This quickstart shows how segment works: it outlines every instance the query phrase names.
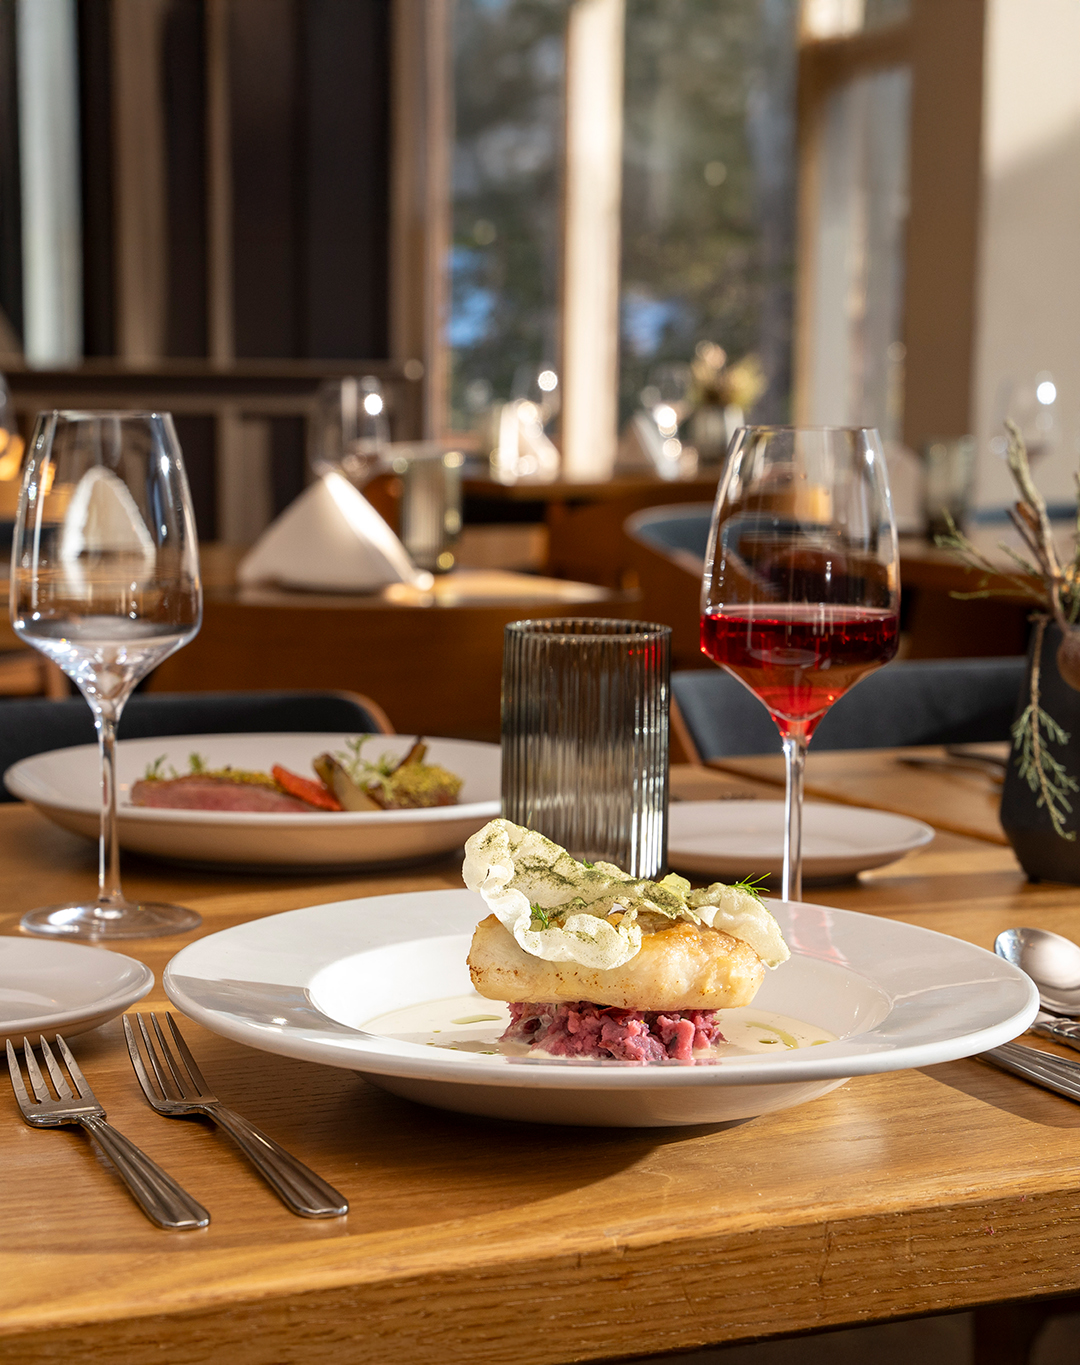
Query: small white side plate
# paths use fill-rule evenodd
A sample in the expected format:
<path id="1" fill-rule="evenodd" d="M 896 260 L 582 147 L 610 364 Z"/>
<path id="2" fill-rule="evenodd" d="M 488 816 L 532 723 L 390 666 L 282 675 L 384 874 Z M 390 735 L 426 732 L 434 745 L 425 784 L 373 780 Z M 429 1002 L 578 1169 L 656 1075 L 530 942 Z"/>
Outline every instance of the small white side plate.
<path id="1" fill-rule="evenodd" d="M 341 751 L 345 739 L 339 732 L 178 736 L 121 741 L 118 746 L 119 841 L 124 850 L 204 865 L 309 870 L 320 868 L 339 870 L 428 858 L 453 851 L 500 811 L 501 758 L 498 745 L 448 739 L 428 739 L 428 759 L 465 779 L 457 805 L 413 810 L 365 812 L 256 813 L 227 811 L 162 810 L 130 805 L 129 788 L 159 756 L 180 772 L 187 771 L 189 755 L 197 752 L 211 768 L 228 766 L 265 772 L 278 763 L 303 776 L 311 775 L 311 760 L 323 751 Z M 8 790 L 63 827 L 95 840 L 99 834 L 100 760 L 96 746 L 79 746 L 36 755 L 12 766 L 3 776 Z M 385 753 L 403 756 L 415 737 L 375 735 L 364 750 L 371 759 Z"/>
<path id="2" fill-rule="evenodd" d="M 167 967 L 162 983 L 175 1006 L 213 1031 L 265 1051 L 360 1071 L 386 1090 L 439 1107 L 499 1118 L 582 1125 L 661 1126 L 732 1122 L 792 1106 L 823 1094 L 851 1076 L 936 1064 L 984 1050 L 1021 1034 L 1035 1016 L 1039 1003 L 1033 983 L 1013 965 L 964 941 L 888 919 L 804 903 L 771 902 L 793 957 L 767 977 L 755 1003 L 834 1033 L 838 1041 L 793 1051 L 736 1057 L 702 1065 L 545 1061 L 425 1045 L 367 1031 L 364 1025 L 393 1010 L 454 997 L 471 990 L 465 959 L 473 927 L 487 912 L 481 897 L 463 890 L 412 893 L 337 902 L 255 920 L 203 938 L 180 951 Z"/>
<path id="3" fill-rule="evenodd" d="M 19 1046 L 24 1035 L 35 1041 L 40 1033 L 58 1032 L 66 1037 L 85 1032 L 118 1015 L 147 994 L 154 984 L 153 971 L 137 960 L 107 949 L 40 939 L 0 936 L 0 1047 L 9 1038 Z"/>
<path id="4" fill-rule="evenodd" d="M 723 879 L 781 873 L 783 858 L 784 802 L 761 800 L 672 802 L 669 817 L 669 863 L 674 869 Z M 859 872 L 887 864 L 932 841 L 935 831 L 924 822 L 882 811 L 824 803 L 806 803 L 803 814 L 803 881 L 823 883 L 851 878 Z"/>

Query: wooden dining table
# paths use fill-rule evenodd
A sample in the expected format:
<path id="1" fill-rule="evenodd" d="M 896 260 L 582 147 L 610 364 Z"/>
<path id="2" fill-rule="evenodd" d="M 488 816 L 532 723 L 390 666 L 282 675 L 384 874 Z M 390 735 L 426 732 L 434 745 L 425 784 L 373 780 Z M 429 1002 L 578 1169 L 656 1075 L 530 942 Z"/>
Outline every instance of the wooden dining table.
<path id="1" fill-rule="evenodd" d="M 397 584 L 366 594 L 302 592 L 267 586 L 238 586 L 235 571 L 244 551 L 237 546 L 201 546 L 205 591 L 202 627 L 192 642 L 162 663 L 149 678 L 147 690 L 173 692 L 267 689 L 343 689 L 369 695 L 383 707 L 400 733 L 425 733 L 484 741 L 498 741 L 504 626 L 521 618 L 636 615 L 635 596 L 596 585 L 491 568 L 465 569 L 437 577 L 429 588 Z M 435 667 L 417 665 L 426 660 L 438 661 Z"/>
<path id="2" fill-rule="evenodd" d="M 151 1226 L 78 1130 L 34 1130 L 22 1123 L 10 1092 L 0 1103 L 0 1362 L 213 1362 L 252 1365 L 325 1359 L 339 1365 L 549 1365 L 643 1355 L 1070 1293 L 1080 1289 L 1080 1107 L 975 1059 L 858 1078 L 809 1103 L 727 1128 L 596 1129 L 520 1124 L 440 1111 L 390 1096 L 357 1074 L 246 1048 L 189 1023 L 184 1032 L 214 1091 L 348 1195 L 348 1217 L 313 1222 L 290 1215 L 220 1133 L 198 1121 L 167 1121 L 149 1110 L 134 1080 L 119 1019 L 71 1040 L 74 1053 L 112 1119 L 211 1210 L 208 1229 L 168 1233 Z M 810 889 L 806 899 L 927 927 L 989 948 L 1002 928 L 1034 924 L 1080 939 L 1080 889 L 1025 881 L 1008 846 L 984 821 L 997 789 L 983 773 L 903 768 L 888 750 L 846 756 L 848 780 L 886 809 L 900 781 L 926 814 L 969 811 L 964 833 L 955 817 L 926 848 L 844 884 Z M 124 862 L 127 893 L 186 902 L 204 917 L 198 935 L 321 901 L 460 886 L 458 859 L 371 875 L 248 875 L 190 870 L 130 857 Z M 87 890 L 95 872 L 95 849 L 23 805 L 0 805 L 1 934 L 14 934 L 24 910 Z M 748 772 L 679 766 L 671 774 L 674 798 L 776 797 L 777 769 Z M 161 970 L 190 936 L 125 943 L 123 950 L 152 966 L 157 984 L 139 1008 L 166 1009 Z"/>

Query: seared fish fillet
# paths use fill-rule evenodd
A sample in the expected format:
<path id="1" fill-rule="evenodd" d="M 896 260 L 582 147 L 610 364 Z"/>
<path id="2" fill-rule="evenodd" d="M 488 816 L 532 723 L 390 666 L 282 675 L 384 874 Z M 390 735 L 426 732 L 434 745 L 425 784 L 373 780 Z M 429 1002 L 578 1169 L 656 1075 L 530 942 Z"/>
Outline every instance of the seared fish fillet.
<path id="1" fill-rule="evenodd" d="M 482 996 L 507 1002 L 583 1002 L 644 1011 L 730 1008 L 750 1004 L 762 982 L 765 969 L 757 953 L 744 942 L 720 930 L 684 921 L 643 936 L 640 952 L 617 968 L 595 970 L 573 962 L 551 962 L 526 953 L 495 915 L 489 915 L 475 929 L 468 960 L 473 985 Z"/>

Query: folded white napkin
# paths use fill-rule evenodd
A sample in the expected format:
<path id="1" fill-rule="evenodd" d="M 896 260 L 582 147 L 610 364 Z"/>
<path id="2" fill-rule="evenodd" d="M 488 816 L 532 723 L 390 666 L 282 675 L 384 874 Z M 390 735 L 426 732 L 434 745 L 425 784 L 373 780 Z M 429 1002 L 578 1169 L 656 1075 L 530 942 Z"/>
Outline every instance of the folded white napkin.
<path id="1" fill-rule="evenodd" d="M 132 590 L 153 577 L 157 559 L 157 550 L 145 520 L 127 486 L 114 472 L 102 466 L 94 466 L 82 476 L 71 495 L 61 529 L 58 556 L 67 591 L 77 598 L 86 598 L 89 592 L 88 580 L 96 580 L 100 585 L 107 573 L 116 584 L 131 585 Z"/>
<path id="2" fill-rule="evenodd" d="M 423 589 L 432 586 L 432 576 L 416 568 L 399 539 L 367 500 L 341 475 L 331 470 L 316 480 L 271 524 L 241 562 L 236 575 L 241 585 L 272 582 L 288 587 L 332 591 L 373 591 L 392 583 L 406 583 Z"/>

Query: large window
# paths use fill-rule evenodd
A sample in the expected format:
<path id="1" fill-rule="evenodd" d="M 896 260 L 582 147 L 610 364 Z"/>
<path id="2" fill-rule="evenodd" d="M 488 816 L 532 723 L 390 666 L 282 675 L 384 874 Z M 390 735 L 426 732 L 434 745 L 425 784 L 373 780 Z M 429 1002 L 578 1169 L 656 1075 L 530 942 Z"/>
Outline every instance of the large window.
<path id="1" fill-rule="evenodd" d="M 908 146 L 910 70 L 903 66 L 863 72 L 831 89 L 823 101 L 819 128 L 811 239 L 806 244 L 807 297 L 806 418 L 816 424 L 876 426 L 888 440 L 900 437 L 903 388 L 903 300 L 905 232 L 908 209 Z"/>
<path id="2" fill-rule="evenodd" d="M 688 362 L 700 341 L 717 342 L 734 359 L 754 351 L 762 362 L 768 385 L 755 414 L 765 420 L 785 420 L 788 410 L 794 223 L 794 43 L 796 12 L 792 0 L 627 0 L 626 38 L 620 377 L 621 416 L 625 419 L 658 366 Z"/>
<path id="3" fill-rule="evenodd" d="M 508 399 L 527 385 L 529 371 L 554 362 L 558 348 L 558 287 L 566 2 L 562 0 L 456 0 L 453 39 L 456 137 L 453 164 L 453 236 L 450 252 L 451 301 L 447 337 L 451 353 L 450 409 L 452 426 L 466 429 L 493 398 Z"/>
<path id="4" fill-rule="evenodd" d="M 782 421 L 789 409 L 795 182 L 795 56 L 798 14 L 795 0 L 458 0 L 454 16 L 455 137 L 450 312 L 446 331 L 452 363 L 452 423 L 471 425 L 487 403 L 521 396 L 529 375 L 542 363 L 557 365 L 569 346 L 589 347 L 580 332 L 604 327 L 604 319 L 582 313 L 567 255 L 582 250 L 579 215 L 592 213 L 596 270 L 613 270 L 617 300 L 609 324 L 619 335 L 618 362 L 609 379 L 619 390 L 618 422 L 624 424 L 657 370 L 689 365 L 700 342 L 716 342 L 734 359 L 754 352 L 768 379 L 757 415 Z M 621 61 L 601 63 L 587 41 L 566 43 L 576 19 L 623 25 Z M 590 182 L 566 163 L 571 157 L 595 158 L 606 187 L 622 185 L 609 220 L 602 205 L 581 204 Z M 603 97 L 591 109 L 566 92 L 589 91 L 592 84 L 617 81 L 615 119 L 606 118 Z"/>

